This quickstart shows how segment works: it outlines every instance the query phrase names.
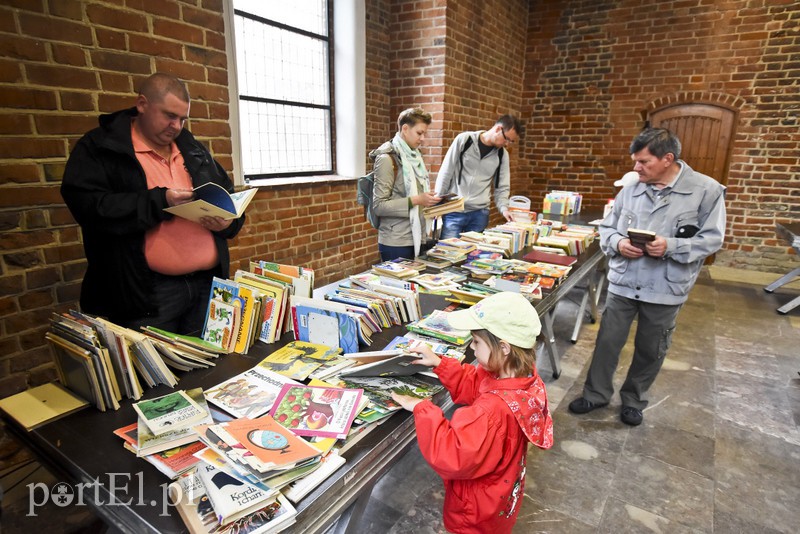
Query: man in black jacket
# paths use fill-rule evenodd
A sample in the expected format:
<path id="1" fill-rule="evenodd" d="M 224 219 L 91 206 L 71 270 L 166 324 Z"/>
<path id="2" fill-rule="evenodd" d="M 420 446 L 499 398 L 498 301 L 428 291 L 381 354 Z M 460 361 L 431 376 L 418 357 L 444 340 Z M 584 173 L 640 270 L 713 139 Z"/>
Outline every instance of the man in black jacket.
<path id="1" fill-rule="evenodd" d="M 183 126 L 189 115 L 190 101 L 186 86 L 172 75 L 156 73 L 145 80 L 140 87 L 135 107 L 100 116 L 100 126 L 85 134 L 75 146 L 66 165 L 61 193 L 72 214 L 81 227 L 88 266 L 81 289 L 81 309 L 86 312 L 107 317 L 111 321 L 134 329 L 149 325 L 180 333 L 198 333 L 202 327 L 213 276 L 227 277 L 229 273 L 229 255 L 227 241 L 239 232 L 245 217 L 228 221 L 217 217 L 206 217 L 196 223 L 169 214 L 163 209 L 192 200 L 192 189 L 212 181 L 233 193 L 233 185 L 225 171 L 202 145 Z"/>

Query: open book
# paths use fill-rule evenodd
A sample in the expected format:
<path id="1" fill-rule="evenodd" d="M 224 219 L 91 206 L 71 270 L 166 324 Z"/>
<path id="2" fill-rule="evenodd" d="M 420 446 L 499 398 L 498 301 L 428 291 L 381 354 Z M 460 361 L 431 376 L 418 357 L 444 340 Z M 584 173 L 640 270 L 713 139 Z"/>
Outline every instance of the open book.
<path id="1" fill-rule="evenodd" d="M 251 188 L 231 194 L 221 186 L 215 183 L 210 182 L 193 189 L 194 199 L 193 201 L 163 209 L 168 212 L 197 223 L 201 217 L 211 216 L 220 217 L 226 220 L 234 219 L 241 216 L 257 192 L 258 188 Z"/>

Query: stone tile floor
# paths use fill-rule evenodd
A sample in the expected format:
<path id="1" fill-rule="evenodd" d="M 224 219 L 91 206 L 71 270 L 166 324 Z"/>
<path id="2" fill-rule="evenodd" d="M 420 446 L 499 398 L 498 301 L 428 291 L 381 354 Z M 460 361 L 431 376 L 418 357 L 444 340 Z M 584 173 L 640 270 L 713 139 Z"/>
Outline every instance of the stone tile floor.
<path id="1" fill-rule="evenodd" d="M 759 285 L 713 279 L 705 269 L 681 315 L 669 356 L 650 394 L 643 426 L 632 428 L 620 423 L 618 396 L 609 406 L 583 416 L 570 415 L 565 405 L 580 393 L 598 325 L 586 322 L 576 344 L 569 343 L 578 303 L 568 300 L 559 305 L 556 315 L 557 336 L 562 354 L 562 375 L 554 381 L 546 357 L 540 358 L 539 369 L 547 384 L 554 419 L 556 444 L 549 452 L 530 449 L 526 495 L 514 533 L 665 532 L 675 533 L 796 532 L 800 521 L 800 375 L 800 309 L 782 317 L 774 311 L 797 293 L 790 288 L 766 295 Z M 376 486 L 355 531 L 426 534 L 443 532 L 440 509 L 443 501 L 442 484 L 414 447 Z M 56 480 L 0 428 L 0 488 L 4 490 L 0 528 L 3 533 L 30 532 L 40 528 L 48 532 L 108 532 L 87 508 L 47 506 L 36 518 L 27 517 L 27 483 L 42 481 L 49 485 Z M 632 347 L 627 345 L 616 378 L 617 387 L 622 383 Z"/>

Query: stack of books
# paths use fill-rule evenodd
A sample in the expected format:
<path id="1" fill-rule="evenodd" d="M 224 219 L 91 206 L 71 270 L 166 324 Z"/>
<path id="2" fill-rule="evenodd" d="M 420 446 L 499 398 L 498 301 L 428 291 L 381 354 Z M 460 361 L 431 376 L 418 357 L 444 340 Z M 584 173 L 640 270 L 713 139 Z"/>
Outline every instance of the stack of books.
<path id="1" fill-rule="evenodd" d="M 447 320 L 447 312 L 440 310 L 434 310 L 431 314 L 415 322 L 409 323 L 407 326 L 408 330 L 414 332 L 430 337 L 439 339 L 457 345 L 462 345 L 468 343 L 472 338 L 471 332 L 464 330 L 458 330 L 450 326 Z"/>
<path id="2" fill-rule="evenodd" d="M 153 387 L 161 383 L 173 387 L 177 384 L 177 379 L 169 366 L 184 370 L 211 365 L 210 360 L 216 357 L 215 353 L 201 349 L 190 348 L 188 344 L 179 346 L 112 323 L 104 319 L 75 311 L 59 314 L 53 314 L 51 318 L 51 329 L 44 336 L 53 349 L 55 366 L 61 383 L 78 396 L 90 402 L 102 411 L 120 408 L 119 402 L 123 397 L 138 399 L 143 395 L 143 386 Z"/>
<path id="3" fill-rule="evenodd" d="M 450 213 L 457 212 L 464 212 L 464 198 L 461 196 L 453 196 L 451 197 L 443 198 L 440 202 L 433 206 L 425 207 L 422 210 L 424 217 L 430 219 Z"/>
<path id="4" fill-rule="evenodd" d="M 380 275 L 389 276 L 400 279 L 407 279 L 416 276 L 420 274 L 418 270 L 394 261 L 387 261 L 372 266 L 373 272 Z"/>
<path id="5" fill-rule="evenodd" d="M 569 191 L 553 190 L 544 197 L 542 213 L 551 214 L 565 216 L 579 213 L 581 208 L 582 196 L 580 193 Z"/>

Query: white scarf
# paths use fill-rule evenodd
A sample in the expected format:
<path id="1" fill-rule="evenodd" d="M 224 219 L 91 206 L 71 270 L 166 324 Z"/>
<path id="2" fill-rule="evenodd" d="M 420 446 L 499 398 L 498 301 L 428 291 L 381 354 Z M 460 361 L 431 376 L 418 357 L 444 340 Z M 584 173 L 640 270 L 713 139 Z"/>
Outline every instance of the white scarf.
<path id="1" fill-rule="evenodd" d="M 418 149 L 411 149 L 398 131 L 391 142 L 395 152 L 401 161 L 404 184 L 407 196 L 411 197 L 419 194 L 419 185 L 421 184 L 422 192 L 430 191 L 429 175 L 421 153 Z M 409 212 L 409 216 L 412 232 L 415 253 L 415 257 L 419 255 L 422 237 L 422 229 L 420 219 L 420 208 L 415 204 Z M 425 218 L 425 235 L 429 233 L 430 222 Z"/>

